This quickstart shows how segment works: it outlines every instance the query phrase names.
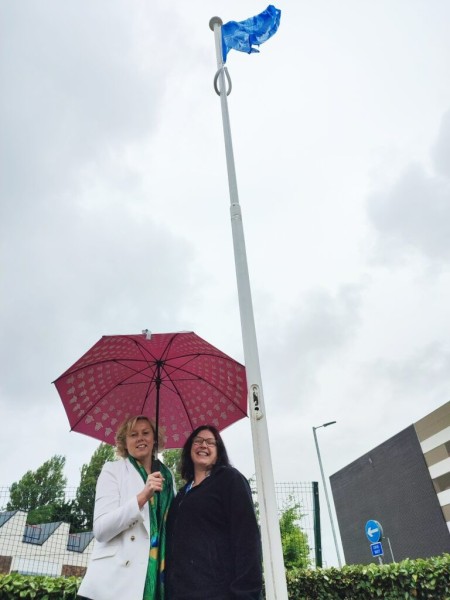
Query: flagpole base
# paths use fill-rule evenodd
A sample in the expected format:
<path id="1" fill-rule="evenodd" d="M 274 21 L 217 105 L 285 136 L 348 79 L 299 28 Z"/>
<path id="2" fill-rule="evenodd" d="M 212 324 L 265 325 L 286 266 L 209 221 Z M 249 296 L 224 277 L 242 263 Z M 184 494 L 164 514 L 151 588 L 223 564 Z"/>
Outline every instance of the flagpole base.
<path id="1" fill-rule="evenodd" d="M 216 24 L 220 26 L 224 25 L 223 24 L 223 22 L 220 17 L 215 16 L 211 18 L 209 22 L 209 26 L 212 31 L 214 31 L 214 27 Z"/>

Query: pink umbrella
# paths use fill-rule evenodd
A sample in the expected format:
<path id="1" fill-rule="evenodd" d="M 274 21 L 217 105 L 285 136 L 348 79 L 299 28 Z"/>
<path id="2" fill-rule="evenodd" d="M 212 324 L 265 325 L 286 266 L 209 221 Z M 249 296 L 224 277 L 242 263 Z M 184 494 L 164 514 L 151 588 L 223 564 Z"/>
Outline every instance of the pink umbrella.
<path id="1" fill-rule="evenodd" d="M 247 415 L 247 388 L 245 367 L 192 332 L 153 334 L 145 331 L 141 334 L 104 336 L 71 367 L 53 382 L 62 400 L 72 430 L 79 432 L 113 445 L 116 428 L 129 416 L 144 414 L 155 421 L 157 430 L 161 429 L 164 435 L 166 448 L 180 448 L 194 428 L 203 424 L 211 424 L 222 430 Z"/>

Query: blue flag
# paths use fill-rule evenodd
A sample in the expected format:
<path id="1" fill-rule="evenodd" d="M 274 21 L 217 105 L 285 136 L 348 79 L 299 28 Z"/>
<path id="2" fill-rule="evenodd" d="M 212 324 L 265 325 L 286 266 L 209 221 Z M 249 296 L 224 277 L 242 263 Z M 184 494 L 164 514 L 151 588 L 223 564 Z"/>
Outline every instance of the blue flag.
<path id="1" fill-rule="evenodd" d="M 222 45 L 223 61 L 226 62 L 228 51 L 231 49 L 249 53 L 259 52 L 260 51 L 252 46 L 258 46 L 275 34 L 279 26 L 281 11 L 270 4 L 264 12 L 240 22 L 230 21 L 222 26 Z"/>

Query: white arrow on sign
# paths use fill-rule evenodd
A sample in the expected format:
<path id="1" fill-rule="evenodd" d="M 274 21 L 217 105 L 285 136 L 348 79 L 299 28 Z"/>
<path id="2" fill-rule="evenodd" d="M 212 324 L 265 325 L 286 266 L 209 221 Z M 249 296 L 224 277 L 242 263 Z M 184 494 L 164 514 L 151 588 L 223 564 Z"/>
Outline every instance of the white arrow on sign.
<path id="1" fill-rule="evenodd" d="M 369 536 L 372 537 L 373 535 L 374 534 L 379 532 L 379 528 L 375 528 L 373 529 L 369 527 L 367 531 Z"/>

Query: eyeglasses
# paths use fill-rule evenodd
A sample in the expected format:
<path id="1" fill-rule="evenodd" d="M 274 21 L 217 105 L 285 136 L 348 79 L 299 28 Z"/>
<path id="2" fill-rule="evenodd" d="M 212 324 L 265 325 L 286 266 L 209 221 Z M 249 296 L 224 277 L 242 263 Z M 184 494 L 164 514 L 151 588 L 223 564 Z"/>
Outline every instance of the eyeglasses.
<path id="1" fill-rule="evenodd" d="M 193 440 L 193 444 L 199 446 L 203 445 L 205 442 L 208 447 L 213 447 L 217 445 L 217 441 L 213 438 L 209 438 L 195 437 Z"/>

